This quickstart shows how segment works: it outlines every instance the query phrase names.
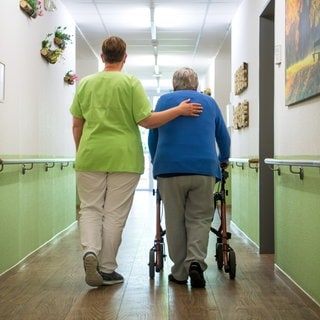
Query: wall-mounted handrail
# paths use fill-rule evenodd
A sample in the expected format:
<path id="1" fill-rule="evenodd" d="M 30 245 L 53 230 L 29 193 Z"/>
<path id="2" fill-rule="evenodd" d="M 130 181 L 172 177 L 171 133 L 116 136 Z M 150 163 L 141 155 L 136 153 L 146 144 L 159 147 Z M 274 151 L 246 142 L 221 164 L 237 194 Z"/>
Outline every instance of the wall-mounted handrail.
<path id="1" fill-rule="evenodd" d="M 299 174 L 300 179 L 303 180 L 304 178 L 304 171 L 303 167 L 320 167 L 320 160 L 300 160 L 280 159 L 267 158 L 263 160 L 266 164 L 270 165 L 270 169 L 273 171 L 277 171 L 279 176 L 281 173 L 280 166 L 289 166 L 289 169 L 291 173 L 295 174 Z M 299 167 L 299 171 L 294 171 L 292 167 Z"/>
<path id="2" fill-rule="evenodd" d="M 244 169 L 244 164 L 247 163 L 248 163 L 249 159 L 241 158 L 229 158 L 229 162 L 233 163 L 232 164 L 232 168 L 233 166 L 233 164 L 238 167 L 242 167 L 240 168 Z"/>
<path id="3" fill-rule="evenodd" d="M 259 159 L 257 158 L 229 158 L 229 162 L 231 162 L 233 166 L 234 163 L 235 165 L 244 169 L 244 164 L 248 164 L 248 165 L 250 169 L 255 169 L 257 173 L 258 172 L 259 166 Z"/>
<path id="4" fill-rule="evenodd" d="M 32 170 L 34 166 L 34 164 L 44 164 L 44 168 L 46 172 L 49 169 L 54 167 L 56 163 L 60 163 L 60 168 L 61 170 L 66 167 L 71 163 L 74 163 L 75 159 L 73 158 L 31 158 L 23 159 L 18 158 L 16 159 L 0 159 L 0 172 L 3 171 L 4 166 L 7 165 L 21 165 L 22 169 L 22 175 L 23 173 L 24 175 L 27 170 Z"/>

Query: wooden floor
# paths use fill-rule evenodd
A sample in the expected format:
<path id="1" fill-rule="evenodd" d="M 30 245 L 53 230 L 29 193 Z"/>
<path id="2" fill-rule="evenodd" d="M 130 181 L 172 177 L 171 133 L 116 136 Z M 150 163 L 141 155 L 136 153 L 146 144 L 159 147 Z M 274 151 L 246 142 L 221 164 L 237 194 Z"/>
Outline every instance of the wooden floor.
<path id="1" fill-rule="evenodd" d="M 320 309 L 291 285 L 287 284 L 282 275 L 274 271 L 272 255 L 259 255 L 255 247 L 231 228 L 233 236 L 230 242 L 236 253 L 237 261 L 237 272 L 235 280 L 230 280 L 227 274 L 217 269 L 214 257 L 216 237 L 211 233 L 208 260 L 209 267 L 205 274 L 207 284 L 206 289 L 191 289 L 190 285 L 184 286 L 168 283 L 167 278 L 172 263 L 166 258 L 164 270 L 160 273 L 156 273 L 154 280 L 150 280 L 148 266 L 149 250 L 152 246 L 155 232 L 155 199 L 150 192 L 138 191 L 125 231 L 118 259 L 119 265 L 118 271 L 125 277 L 125 283 L 107 287 L 91 288 L 85 284 L 82 262 L 82 256 L 79 240 L 78 225 L 74 224 L 69 230 L 39 250 L 0 278 L 0 319 L 13 320 L 64 320 L 141 319 L 161 319 L 194 320 L 218 319 L 231 320 L 268 319 L 309 320 L 320 319 Z"/>

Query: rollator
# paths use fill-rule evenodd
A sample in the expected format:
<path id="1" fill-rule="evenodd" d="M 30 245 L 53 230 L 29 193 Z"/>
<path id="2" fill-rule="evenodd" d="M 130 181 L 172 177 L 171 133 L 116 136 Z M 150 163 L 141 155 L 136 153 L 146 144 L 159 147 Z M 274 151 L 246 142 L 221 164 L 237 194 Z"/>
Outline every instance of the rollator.
<path id="1" fill-rule="evenodd" d="M 163 214 L 161 197 L 158 189 L 153 190 L 153 195 L 156 195 L 156 233 L 154 241 L 154 245 L 152 247 L 149 252 L 149 276 L 152 280 L 155 276 L 155 272 L 159 272 L 162 271 L 164 262 L 166 256 L 165 251 L 164 237 L 166 233 L 166 231 L 162 229 L 161 224 L 161 219 Z"/>
<path id="2" fill-rule="evenodd" d="M 226 206 L 226 196 L 228 195 L 228 191 L 225 188 L 226 180 L 229 175 L 227 171 L 223 168 L 221 170 L 222 176 L 219 182 L 218 191 L 214 192 L 214 215 L 217 211 L 217 213 L 220 218 L 220 226 L 218 230 L 211 226 L 211 231 L 217 236 L 216 249 L 215 259 L 216 259 L 218 269 L 221 270 L 224 268 L 224 271 L 229 274 L 230 279 L 234 279 L 236 275 L 236 256 L 234 251 L 229 244 L 229 240 L 231 239 L 231 233 L 227 231 Z"/>

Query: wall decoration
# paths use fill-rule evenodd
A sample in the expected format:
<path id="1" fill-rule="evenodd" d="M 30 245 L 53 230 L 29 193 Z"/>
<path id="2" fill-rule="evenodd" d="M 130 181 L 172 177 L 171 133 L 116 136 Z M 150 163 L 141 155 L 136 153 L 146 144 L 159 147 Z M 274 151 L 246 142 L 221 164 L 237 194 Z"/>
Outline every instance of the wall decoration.
<path id="1" fill-rule="evenodd" d="M 211 96 L 211 89 L 212 88 L 208 87 L 202 92 L 205 94 L 209 96 Z"/>
<path id="2" fill-rule="evenodd" d="M 69 84 L 71 85 L 76 84 L 74 83 L 78 80 L 78 76 L 77 74 L 72 71 L 74 70 L 70 70 L 65 74 L 64 79 L 64 81 Z"/>
<path id="3" fill-rule="evenodd" d="M 25 12 L 28 16 L 32 18 L 36 18 L 38 16 L 43 16 L 42 4 L 40 0 L 20 0 L 20 3 L 19 3 L 21 10 Z"/>
<path id="4" fill-rule="evenodd" d="M 286 54 L 286 70 L 285 93 L 285 101 L 287 106 L 293 105 L 307 99 L 315 96 L 320 93 L 320 0 L 314 0 L 306 1 L 300 0 L 286 0 L 285 15 L 286 23 L 285 28 Z"/>
<path id="5" fill-rule="evenodd" d="M 52 41 L 49 39 L 52 34 L 47 34 L 46 38 L 42 41 L 42 47 L 40 51 L 41 56 L 48 62 L 51 64 L 55 64 L 58 60 L 58 58 L 62 55 L 63 51 L 63 50 L 59 48 L 55 49 L 51 49 L 52 45 Z"/>
<path id="6" fill-rule="evenodd" d="M 41 56 L 46 59 L 46 61 L 52 64 L 55 64 L 62 55 L 66 46 L 67 42 L 73 43 L 72 42 L 71 37 L 72 36 L 66 33 L 65 34 L 66 27 L 62 27 L 60 26 L 55 29 L 54 33 L 49 33 L 43 41 L 42 39 L 42 46 L 40 52 Z M 56 49 L 52 49 L 52 48 L 53 43 L 56 47 Z M 49 38 L 54 37 L 52 42 L 52 39 Z"/>
<path id="7" fill-rule="evenodd" d="M 244 61 L 243 65 L 240 66 L 235 73 L 234 77 L 235 95 L 239 95 L 240 94 L 245 90 L 247 89 L 248 85 L 248 63 L 245 63 Z"/>
<path id="8" fill-rule="evenodd" d="M 238 104 L 234 111 L 233 118 L 233 126 L 236 130 L 244 128 L 249 126 L 249 102 L 246 100 L 242 101 L 244 102 Z"/>
<path id="9" fill-rule="evenodd" d="M 64 27 L 58 26 L 55 31 L 54 34 L 54 43 L 61 49 L 65 49 L 67 42 L 73 43 L 72 42 L 71 35 L 70 35 L 65 32 L 66 28 L 67 27 Z"/>
<path id="10" fill-rule="evenodd" d="M 4 64 L 0 62 L 0 103 L 4 102 L 5 98 L 5 66 Z"/>
<path id="11" fill-rule="evenodd" d="M 51 0 L 44 0 L 44 7 L 46 11 L 52 12 L 56 10 L 57 9 L 55 3 Z"/>

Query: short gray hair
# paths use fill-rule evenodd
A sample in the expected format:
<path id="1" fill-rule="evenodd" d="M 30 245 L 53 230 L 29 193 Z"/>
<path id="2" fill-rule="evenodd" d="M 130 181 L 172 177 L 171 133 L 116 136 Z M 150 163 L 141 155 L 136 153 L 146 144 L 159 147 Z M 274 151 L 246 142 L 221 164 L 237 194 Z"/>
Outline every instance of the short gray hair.
<path id="1" fill-rule="evenodd" d="M 175 91 L 178 90 L 197 90 L 199 83 L 197 74 L 193 69 L 186 67 L 185 67 L 176 71 L 173 76 L 173 88 Z"/>

